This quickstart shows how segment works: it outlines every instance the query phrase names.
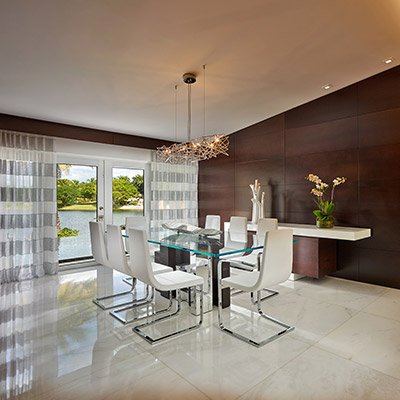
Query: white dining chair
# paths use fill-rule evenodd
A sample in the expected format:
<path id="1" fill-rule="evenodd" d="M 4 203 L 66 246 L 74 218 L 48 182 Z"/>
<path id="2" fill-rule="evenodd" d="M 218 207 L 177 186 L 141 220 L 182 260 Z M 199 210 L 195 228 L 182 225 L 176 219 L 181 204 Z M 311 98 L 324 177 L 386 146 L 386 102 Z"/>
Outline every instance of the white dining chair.
<path id="1" fill-rule="evenodd" d="M 227 234 L 225 231 L 225 238 L 224 247 L 219 251 L 222 253 L 236 250 L 240 250 L 246 248 L 247 244 L 247 217 L 231 216 L 229 228 Z M 236 253 L 232 255 L 221 256 L 221 258 L 227 259 L 240 256 L 245 253 Z"/>
<path id="2" fill-rule="evenodd" d="M 127 258 L 124 249 L 120 226 L 116 225 L 107 225 L 107 247 L 108 257 L 111 264 L 121 271 L 125 271 L 124 273 L 136 280 L 136 277 L 133 271 L 129 266 Z M 146 293 L 144 297 L 140 299 L 136 299 L 111 311 L 110 314 L 124 324 L 132 322 L 137 318 L 129 319 L 125 318 L 120 314 L 124 311 L 141 306 L 148 303 L 151 303 L 153 299 L 153 294 L 149 298 L 149 286 L 146 284 Z M 152 270 L 154 274 L 160 274 L 173 271 L 171 267 L 152 262 L 151 265 Z M 136 257 L 136 253 L 131 255 L 132 258 Z M 163 310 L 167 312 L 167 309 Z"/>
<path id="3" fill-rule="evenodd" d="M 278 220 L 274 218 L 263 218 L 258 221 L 256 231 L 256 235 L 253 236 L 253 247 L 258 245 L 263 246 L 265 234 L 269 231 L 278 229 Z M 263 249 L 255 249 L 249 254 L 243 256 L 230 258 L 229 262 L 232 264 L 235 264 L 240 268 L 251 271 L 257 268 L 258 259 L 258 254 L 262 253 Z"/>
<path id="4" fill-rule="evenodd" d="M 125 275 L 127 271 L 125 268 L 114 265 L 110 261 L 108 257 L 106 249 L 103 224 L 99 222 L 90 221 L 89 223 L 92 254 L 96 262 L 101 265 L 117 270 Z M 130 286 L 130 289 L 125 291 L 120 292 L 93 299 L 93 303 L 95 304 L 104 310 L 113 309 L 111 308 L 123 306 L 131 303 L 131 301 L 116 304 L 112 303 L 107 306 L 103 301 L 131 294 L 133 297 L 133 290 L 134 290 L 136 281 L 133 280 L 129 282 L 124 281 Z"/>
<path id="5" fill-rule="evenodd" d="M 147 218 L 146 216 L 127 216 L 125 220 L 125 229 L 133 227 L 134 228 L 139 229 L 143 229 L 147 231 L 148 227 L 148 223 Z M 129 250 L 129 244 L 127 239 L 125 239 L 125 247 L 128 254 L 130 253 Z"/>
<path id="6" fill-rule="evenodd" d="M 293 330 L 293 326 L 289 325 L 263 313 L 261 306 L 261 290 L 265 287 L 270 287 L 285 282 L 289 277 L 292 271 L 293 255 L 293 230 L 289 229 L 283 230 L 273 230 L 266 233 L 263 252 L 259 270 L 234 275 L 226 278 L 222 278 L 222 259 L 218 264 L 218 318 L 219 328 L 223 331 L 237 338 L 257 347 L 262 346 L 272 341 Z M 284 330 L 261 341 L 257 341 L 249 337 L 225 327 L 223 319 L 222 304 L 222 289 L 227 287 L 236 289 L 247 292 L 255 292 L 257 299 L 257 310 L 260 316 L 268 320 L 285 328 Z"/>
<path id="7" fill-rule="evenodd" d="M 220 216 L 218 215 L 206 215 L 205 225 L 205 229 L 211 229 L 220 230 Z"/>
<path id="8" fill-rule="evenodd" d="M 155 275 L 153 271 L 148 247 L 147 236 L 145 231 L 132 228 L 128 228 L 129 244 L 132 252 L 135 256 L 130 258 L 129 266 L 133 274 L 141 281 L 159 291 L 177 291 L 177 303 L 176 310 L 173 312 L 155 319 L 148 321 L 134 327 L 133 330 L 148 342 L 154 344 L 166 339 L 184 333 L 201 326 L 203 319 L 203 287 L 204 281 L 202 277 L 197 276 L 181 271 L 173 271 Z M 184 288 L 193 289 L 194 295 L 200 294 L 200 313 L 198 323 L 185 328 L 176 330 L 158 337 L 154 338 L 144 332 L 143 328 L 153 325 L 175 316 L 180 312 L 181 304 L 180 290 Z M 150 316 L 161 314 L 158 311 Z M 199 287 L 198 291 L 195 287 Z"/>

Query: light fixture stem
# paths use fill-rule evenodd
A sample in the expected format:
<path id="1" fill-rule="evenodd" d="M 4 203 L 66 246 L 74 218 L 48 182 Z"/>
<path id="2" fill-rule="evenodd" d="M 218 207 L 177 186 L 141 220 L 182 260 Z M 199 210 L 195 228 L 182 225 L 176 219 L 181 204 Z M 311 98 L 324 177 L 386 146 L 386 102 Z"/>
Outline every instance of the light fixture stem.
<path id="1" fill-rule="evenodd" d="M 188 86 L 188 125 L 187 129 L 188 133 L 188 142 L 190 142 L 191 138 L 191 84 L 186 85 Z"/>
<path id="2" fill-rule="evenodd" d="M 175 142 L 177 142 L 177 120 L 178 116 L 177 109 L 177 91 L 178 85 L 175 85 Z"/>
<path id="3" fill-rule="evenodd" d="M 205 136 L 206 128 L 206 64 L 204 64 L 203 67 L 204 74 L 203 75 L 203 136 Z"/>

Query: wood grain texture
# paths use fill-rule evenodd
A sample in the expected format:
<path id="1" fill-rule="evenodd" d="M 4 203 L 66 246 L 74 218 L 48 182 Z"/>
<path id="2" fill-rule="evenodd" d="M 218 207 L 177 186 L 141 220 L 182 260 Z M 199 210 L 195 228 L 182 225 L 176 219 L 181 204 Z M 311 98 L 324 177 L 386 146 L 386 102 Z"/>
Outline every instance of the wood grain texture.
<path id="1" fill-rule="evenodd" d="M 347 183 L 337 189 L 335 196 L 336 209 L 334 213 L 337 225 L 371 227 L 373 237 L 355 242 L 337 242 L 337 269 L 334 276 L 390 286 L 400 288 L 400 66 L 281 114 L 277 120 L 268 120 L 232 134 L 236 141 L 233 179 L 234 203 L 232 214 L 251 217 L 251 206 L 248 185 L 257 177 L 261 182 L 262 188 L 271 190 L 267 199 L 272 203 L 272 217 L 278 217 L 280 222 L 315 224 L 315 216 L 311 213 L 315 208 L 310 191 L 313 185 L 303 179 L 310 173 L 315 173 L 328 183 L 337 176 L 348 177 Z M 223 212 L 227 221 L 229 212 L 226 207 Z M 282 145 L 282 134 L 284 153 L 279 156 Z M 283 130 L 279 127 L 283 120 Z M 233 204 L 227 199 L 229 207 Z M 232 174 L 228 179 L 232 183 Z"/>
<path id="2" fill-rule="evenodd" d="M 257 179 L 263 188 L 265 185 L 275 185 L 282 184 L 284 177 L 284 158 L 274 158 L 265 160 L 243 163 L 236 163 L 234 172 L 235 178 L 235 186 L 246 186 L 252 183 Z"/>
<path id="3" fill-rule="evenodd" d="M 270 119 L 254 125 L 234 134 L 236 146 L 235 149 L 235 162 L 242 162 L 260 160 L 268 158 L 281 157 L 284 155 L 284 116 L 282 114 Z"/>
<path id="4" fill-rule="evenodd" d="M 108 144 L 149 149 L 155 149 L 165 144 L 168 145 L 173 143 L 166 140 L 161 140 L 143 137 L 134 135 L 130 135 L 83 127 L 40 120 L 4 114 L 0 114 L 0 129 L 9 130 L 20 132 L 56 137 L 87 141 Z"/>
<path id="5" fill-rule="evenodd" d="M 285 112 L 285 129 L 288 129 L 317 124 L 328 121 L 332 121 L 353 116 L 357 114 L 357 88 L 355 84 L 319 98 L 315 100 Z"/>
<path id="6" fill-rule="evenodd" d="M 360 147 L 377 146 L 388 144 L 395 144 L 400 143 L 400 107 L 398 108 L 390 109 L 378 112 L 371 113 L 358 116 L 359 143 Z"/>
<path id="7" fill-rule="evenodd" d="M 396 67 L 389 70 L 362 81 L 357 84 L 358 98 L 357 110 L 358 114 L 362 114 L 385 110 L 392 108 L 400 107 L 400 67 Z"/>
<path id="8" fill-rule="evenodd" d="M 286 144 L 286 157 L 299 155 L 337 151 L 358 148 L 357 121 L 357 117 L 346 118 L 322 123 L 309 126 L 309 125 L 285 130 Z"/>
<path id="9" fill-rule="evenodd" d="M 360 267 L 359 276 L 359 281 L 397 288 L 400 288 L 400 262 L 399 264 L 400 255 L 400 251 L 393 251 L 359 248 L 360 255 L 360 259 L 359 263 Z"/>
<path id="10" fill-rule="evenodd" d="M 392 145 L 377 146 L 365 148 L 361 148 L 359 152 L 359 158 L 360 180 L 362 182 L 374 180 L 385 182 L 397 179 L 400 179 L 400 144 L 390 144 Z"/>
<path id="11" fill-rule="evenodd" d="M 301 274 L 309 277 L 320 278 L 332 273 L 336 271 L 336 241 L 327 239 L 312 238 L 299 236 L 293 236 L 298 241 L 293 244 L 293 266 L 292 273 Z"/>

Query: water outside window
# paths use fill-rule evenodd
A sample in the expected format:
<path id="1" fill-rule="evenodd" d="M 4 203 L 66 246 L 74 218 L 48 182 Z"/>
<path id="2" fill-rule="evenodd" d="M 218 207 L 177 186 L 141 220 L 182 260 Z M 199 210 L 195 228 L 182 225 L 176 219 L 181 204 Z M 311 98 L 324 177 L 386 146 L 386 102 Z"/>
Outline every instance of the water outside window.
<path id="1" fill-rule="evenodd" d="M 113 209 L 113 224 L 121 225 L 125 224 L 125 220 L 127 216 L 139 216 L 144 215 L 144 172 L 142 169 L 124 168 L 118 168 L 114 167 L 112 170 L 112 187 Z"/>
<path id="2" fill-rule="evenodd" d="M 58 163 L 57 168 L 58 235 L 59 241 L 58 252 L 60 261 L 91 258 L 92 254 L 90 241 L 89 222 L 97 219 L 97 201 L 98 183 L 97 179 L 98 171 L 96 166 Z M 113 168 L 112 169 L 112 186 L 106 187 L 106 194 L 111 197 L 112 188 L 112 224 L 124 225 L 126 217 L 144 215 L 144 173 L 143 169 L 125 168 Z"/>
<path id="3" fill-rule="evenodd" d="M 91 257 L 92 252 L 91 249 L 89 229 L 89 221 L 95 221 L 97 214 L 97 167 L 84 165 L 57 164 L 57 201 L 58 219 L 57 223 L 58 231 L 58 252 L 60 261 L 64 260 Z"/>

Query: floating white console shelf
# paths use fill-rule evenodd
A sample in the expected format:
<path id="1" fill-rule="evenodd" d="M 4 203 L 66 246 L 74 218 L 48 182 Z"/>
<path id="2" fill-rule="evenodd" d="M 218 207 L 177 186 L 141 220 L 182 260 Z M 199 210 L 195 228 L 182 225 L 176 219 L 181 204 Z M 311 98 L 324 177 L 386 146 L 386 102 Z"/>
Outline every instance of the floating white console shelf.
<path id="1" fill-rule="evenodd" d="M 280 223 L 277 229 L 283 229 L 288 228 L 293 229 L 293 233 L 297 236 L 301 236 L 321 238 L 354 241 L 363 239 L 367 238 L 371 236 L 371 228 L 344 227 L 336 226 L 330 229 L 320 229 L 313 225 L 301 224 L 294 224 Z"/>
<path id="2" fill-rule="evenodd" d="M 346 227 L 336 226 L 330 229 L 318 229 L 315 225 L 305 224 L 299 224 L 279 223 L 278 229 L 283 229 L 288 228 L 293 229 L 293 234 L 296 236 L 312 237 L 319 238 L 343 240 L 355 241 L 367 238 L 371 236 L 371 228 Z M 247 228 L 248 231 L 256 231 L 257 226 L 256 224 L 248 223 Z M 224 229 L 227 230 L 229 229 L 229 222 L 224 223 Z"/>

